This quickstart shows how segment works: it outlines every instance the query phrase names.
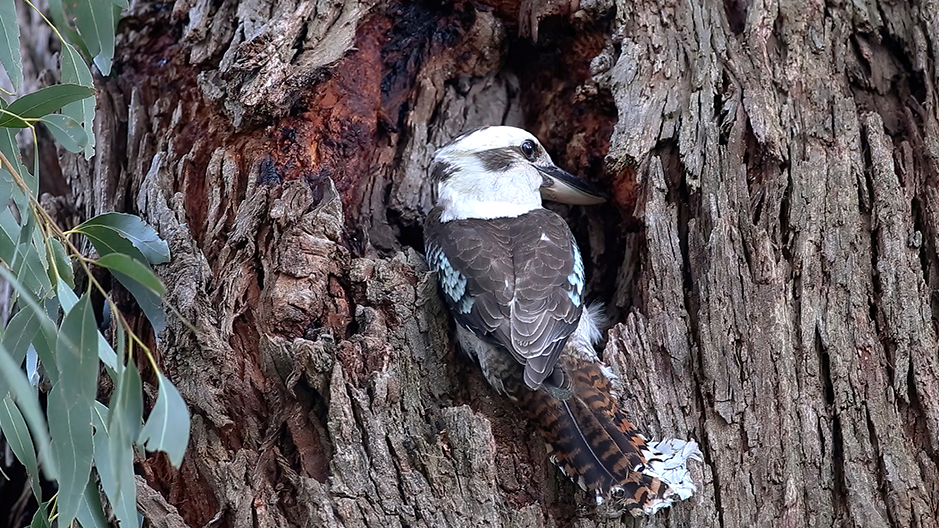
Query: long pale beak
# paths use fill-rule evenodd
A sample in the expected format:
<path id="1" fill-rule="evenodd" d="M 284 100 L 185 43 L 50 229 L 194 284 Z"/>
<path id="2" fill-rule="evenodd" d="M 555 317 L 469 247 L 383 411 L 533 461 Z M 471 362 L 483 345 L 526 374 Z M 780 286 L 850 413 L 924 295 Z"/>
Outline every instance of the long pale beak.
<path id="1" fill-rule="evenodd" d="M 544 175 L 544 182 L 540 188 L 542 197 L 545 199 L 561 203 L 576 205 L 594 205 L 606 201 L 606 196 L 594 186 L 553 165 L 543 166 L 534 165 Z"/>

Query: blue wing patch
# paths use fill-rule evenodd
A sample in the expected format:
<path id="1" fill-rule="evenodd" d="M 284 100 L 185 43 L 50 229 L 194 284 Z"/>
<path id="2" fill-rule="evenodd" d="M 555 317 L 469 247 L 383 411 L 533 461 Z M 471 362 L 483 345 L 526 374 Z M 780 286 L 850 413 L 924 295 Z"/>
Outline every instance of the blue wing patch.
<path id="1" fill-rule="evenodd" d="M 568 295 L 575 305 L 582 305 L 585 278 L 584 273 L 584 269 L 581 254 L 575 243 L 573 246 L 574 260 L 575 258 L 573 270 L 567 279 L 573 290 L 567 291 Z"/>
<path id="2" fill-rule="evenodd" d="M 427 250 L 427 260 L 430 267 L 437 272 L 438 280 L 441 290 L 447 297 L 452 307 L 460 313 L 466 314 L 470 312 L 474 303 L 474 298 L 466 293 L 467 278 L 453 268 L 445 254 L 435 246 L 430 246 Z"/>

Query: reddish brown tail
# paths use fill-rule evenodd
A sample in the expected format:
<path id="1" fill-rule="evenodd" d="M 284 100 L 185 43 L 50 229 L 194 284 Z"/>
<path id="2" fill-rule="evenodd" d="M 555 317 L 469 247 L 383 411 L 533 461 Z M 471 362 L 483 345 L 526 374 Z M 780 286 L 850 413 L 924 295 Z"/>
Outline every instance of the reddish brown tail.
<path id="1" fill-rule="evenodd" d="M 656 505 L 672 493 L 669 486 L 647 470 L 650 458 L 655 458 L 659 453 L 648 446 L 645 439 L 624 416 L 612 396 L 611 382 L 596 363 L 583 363 L 568 369 L 573 382 L 573 395 L 565 401 L 558 400 L 544 390 L 532 391 L 524 387 L 506 387 L 524 405 L 543 429 L 549 454 L 553 462 L 569 477 L 583 489 L 596 494 L 597 503 L 636 515 L 657 510 Z"/>

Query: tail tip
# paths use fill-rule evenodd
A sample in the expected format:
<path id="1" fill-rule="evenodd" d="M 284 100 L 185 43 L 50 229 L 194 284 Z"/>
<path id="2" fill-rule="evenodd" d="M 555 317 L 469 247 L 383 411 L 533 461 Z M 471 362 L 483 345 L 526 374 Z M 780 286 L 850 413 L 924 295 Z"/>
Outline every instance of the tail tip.
<path id="1" fill-rule="evenodd" d="M 671 493 L 666 493 L 665 498 L 670 499 L 669 503 L 688 499 L 694 494 L 696 488 L 687 465 L 688 460 L 702 461 L 702 454 L 697 443 L 693 440 L 666 439 L 659 442 L 650 442 L 649 447 L 658 452 L 657 456 L 649 461 L 647 472 L 659 479 L 666 485 Z"/>
<path id="2" fill-rule="evenodd" d="M 634 516 L 646 515 L 651 516 L 675 503 L 691 498 L 697 490 L 687 466 L 687 460 L 702 461 L 702 454 L 695 440 L 684 441 L 677 439 L 669 439 L 658 442 L 648 442 L 651 453 L 646 466 L 642 472 L 646 475 L 660 480 L 664 486 L 664 491 L 657 496 L 647 498 L 645 502 L 633 503 L 624 496 L 625 489 L 616 485 L 605 495 L 597 491 L 596 500 L 598 509 L 608 517 L 617 517 L 627 511 Z"/>

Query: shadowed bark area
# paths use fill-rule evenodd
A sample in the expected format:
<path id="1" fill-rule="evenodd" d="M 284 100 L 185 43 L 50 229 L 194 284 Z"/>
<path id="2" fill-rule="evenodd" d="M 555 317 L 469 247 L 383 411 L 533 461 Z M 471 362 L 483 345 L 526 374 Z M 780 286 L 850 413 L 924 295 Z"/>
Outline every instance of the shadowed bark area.
<path id="1" fill-rule="evenodd" d="M 160 363 L 191 407 L 193 436 L 181 471 L 160 455 L 139 459 L 138 506 L 154 526 L 724 526 L 936 527 L 939 514 L 939 358 L 935 322 L 939 307 L 939 134 L 934 50 L 939 43 L 939 2 L 646 1 L 470 2 L 179 0 L 175 4 L 135 3 L 120 22 L 114 76 L 98 81 L 98 156 L 89 163 L 46 149 L 68 185 L 78 217 L 117 209 L 141 214 L 169 241 L 174 261 L 159 268 L 171 304 L 199 330 L 194 334 L 173 314 L 158 341 Z M 588 262 L 589 294 L 607 303 L 612 326 L 600 355 L 620 378 L 614 382 L 628 417 L 655 437 L 692 438 L 701 444 L 705 462 L 691 464 L 699 494 L 650 521 L 605 520 L 581 492 L 549 464 L 537 429 L 492 390 L 450 342 L 450 324 L 422 257 L 421 223 L 431 204 L 427 168 L 436 148 L 467 128 L 491 124 L 521 125 L 539 136 L 558 164 L 609 191 L 610 203 L 589 209 L 548 206 L 567 216 Z M 49 34 L 36 32 L 35 49 L 46 49 Z"/>

